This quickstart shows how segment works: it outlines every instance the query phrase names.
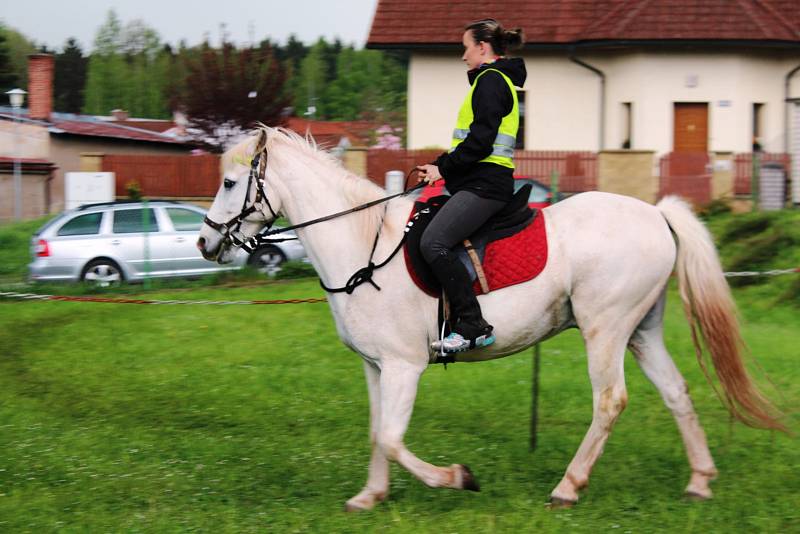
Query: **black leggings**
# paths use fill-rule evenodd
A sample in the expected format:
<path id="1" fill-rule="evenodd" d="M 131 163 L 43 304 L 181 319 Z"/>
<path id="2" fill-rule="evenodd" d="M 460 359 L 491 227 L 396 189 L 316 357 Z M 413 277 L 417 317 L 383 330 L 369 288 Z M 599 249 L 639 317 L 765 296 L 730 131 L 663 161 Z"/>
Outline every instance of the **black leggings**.
<path id="1" fill-rule="evenodd" d="M 460 191 L 453 195 L 435 216 L 421 237 L 420 248 L 425 261 L 430 264 L 438 257 L 448 255 L 454 247 L 472 234 L 494 214 L 507 204 L 502 201 L 483 198 L 469 191 Z"/>

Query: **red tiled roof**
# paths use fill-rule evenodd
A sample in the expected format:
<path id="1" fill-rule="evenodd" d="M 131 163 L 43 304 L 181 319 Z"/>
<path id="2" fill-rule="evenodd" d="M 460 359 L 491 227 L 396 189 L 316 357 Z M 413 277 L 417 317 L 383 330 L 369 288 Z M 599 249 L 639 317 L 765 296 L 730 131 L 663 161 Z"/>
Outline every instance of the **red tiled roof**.
<path id="1" fill-rule="evenodd" d="M 163 133 L 177 126 L 175 122 L 170 120 L 144 120 L 128 119 L 126 120 L 118 120 L 110 121 L 111 124 L 126 126 L 141 129 L 147 130 L 159 133 Z"/>
<path id="2" fill-rule="evenodd" d="M 295 117 L 289 117 L 285 126 L 303 136 L 309 131 L 318 144 L 330 147 L 337 146 L 342 137 L 346 137 L 353 146 L 362 146 L 368 144 L 376 125 L 366 121 L 318 121 Z"/>
<path id="3" fill-rule="evenodd" d="M 731 40 L 800 42 L 800 0 L 520 0 L 460 2 L 449 0 L 379 0 L 368 39 L 368 47 L 390 47 L 404 45 L 421 46 L 459 46 L 464 24 L 490 15 L 508 27 L 522 27 L 527 45 L 561 45 L 586 41 L 621 40 Z"/>
<path id="4" fill-rule="evenodd" d="M 116 138 L 141 141 L 175 144 L 185 144 L 184 142 L 157 133 L 107 122 L 93 121 L 67 120 L 61 120 L 54 118 L 49 122 L 52 126 L 68 134 Z"/>

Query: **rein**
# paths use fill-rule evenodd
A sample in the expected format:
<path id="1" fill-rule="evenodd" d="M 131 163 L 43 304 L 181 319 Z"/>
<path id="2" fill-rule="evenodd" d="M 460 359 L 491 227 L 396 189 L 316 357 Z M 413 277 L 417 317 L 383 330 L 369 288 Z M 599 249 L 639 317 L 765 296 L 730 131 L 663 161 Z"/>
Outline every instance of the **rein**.
<path id="1" fill-rule="evenodd" d="M 264 188 L 268 154 L 265 148 L 253 157 L 248 178 L 248 184 L 241 212 L 227 222 L 218 223 L 206 216 L 203 222 L 223 235 L 223 244 L 240 248 L 251 254 L 260 245 L 299 239 L 295 237 L 273 238 L 273 236 L 327 221 L 372 207 L 398 197 L 404 196 L 425 186 L 426 182 L 421 182 L 414 186 L 399 193 L 380 198 L 352 208 L 291 226 L 271 230 L 272 222 L 279 217 L 270 204 Z M 329 288 L 320 280 L 321 287 L 326 291 L 332 293 L 344 292 L 350 294 L 361 284 L 368 282 L 378 290 L 382 289 L 372 279 L 373 271 L 387 264 L 403 246 L 406 237 L 405 233 L 394 251 L 382 262 L 376 265 L 372 260 L 380 236 L 381 224 L 378 229 L 367 266 L 360 269 L 350 277 L 344 286 L 339 288 Z M 263 210 L 263 201 L 274 218 L 267 226 L 267 231 L 245 239 L 240 230 L 241 224 L 250 214 Z M 251 189 L 254 179 L 256 183 L 256 196 L 253 204 L 247 206 Z M 406 181 L 417 170 L 413 168 L 406 176 Z M 262 165 L 261 156 L 262 152 L 265 157 Z"/>

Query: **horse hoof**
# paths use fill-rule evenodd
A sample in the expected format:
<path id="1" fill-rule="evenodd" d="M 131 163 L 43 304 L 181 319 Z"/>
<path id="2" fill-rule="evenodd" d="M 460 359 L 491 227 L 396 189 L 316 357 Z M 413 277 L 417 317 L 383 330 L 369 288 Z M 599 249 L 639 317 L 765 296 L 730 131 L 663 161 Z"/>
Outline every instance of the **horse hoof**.
<path id="1" fill-rule="evenodd" d="M 705 495 L 692 491 L 686 491 L 684 495 L 686 499 L 696 502 L 701 502 L 709 500 L 713 497 L 709 494 L 710 495 Z"/>
<path id="2" fill-rule="evenodd" d="M 462 473 L 462 489 L 470 491 L 478 492 L 480 491 L 480 487 L 475 477 L 467 465 L 460 465 Z"/>
<path id="3" fill-rule="evenodd" d="M 571 508 L 578 502 L 576 501 L 562 498 L 555 496 L 551 496 L 548 505 L 549 509 L 562 509 Z"/>
<path id="4" fill-rule="evenodd" d="M 355 513 L 369 511 L 370 508 L 359 505 L 350 501 L 347 501 L 344 506 L 345 512 L 350 513 Z"/>

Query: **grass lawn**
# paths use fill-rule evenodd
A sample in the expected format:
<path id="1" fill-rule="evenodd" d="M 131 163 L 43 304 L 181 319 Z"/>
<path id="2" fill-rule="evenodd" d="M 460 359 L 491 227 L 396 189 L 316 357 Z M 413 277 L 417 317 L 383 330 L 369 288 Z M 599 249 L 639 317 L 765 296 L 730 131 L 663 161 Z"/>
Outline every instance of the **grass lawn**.
<path id="1" fill-rule="evenodd" d="M 345 500 L 361 490 L 369 457 L 367 396 L 359 358 L 339 343 L 326 304 L 266 306 L 146 306 L 58 302 L 0 302 L 0 531 L 149 532 L 204 531 L 229 532 L 510 532 L 514 531 L 579 532 L 784 532 L 800 530 L 800 449 L 795 438 L 733 425 L 694 361 L 689 334 L 674 290 L 667 311 L 667 343 L 686 378 L 720 472 L 712 502 L 694 503 L 681 498 L 690 471 L 673 419 L 629 355 L 626 365 L 630 402 L 619 421 L 578 505 L 570 510 L 547 510 L 545 504 L 587 429 L 591 414 L 591 395 L 582 343 L 576 330 L 544 343 L 542 353 L 539 449 L 528 451 L 532 357 L 530 352 L 492 362 L 432 368 L 424 375 L 406 443 L 422 458 L 439 464 L 470 464 L 483 488 L 481 494 L 429 489 L 394 465 L 390 499 L 367 514 L 349 515 L 341 511 Z M 800 331 L 795 308 L 765 299 L 763 285 L 736 289 L 747 341 L 776 388 L 762 379 L 766 391 L 788 414 L 787 423 L 798 432 Z M 147 294 L 147 298 L 268 299 L 321 296 L 315 280 L 300 280 L 247 287 L 172 289 Z"/>
<path id="2" fill-rule="evenodd" d="M 629 355 L 626 361 L 629 404 L 616 426 L 579 505 L 569 510 L 549 510 L 544 506 L 579 444 L 591 420 L 591 393 L 580 334 L 571 330 L 543 344 L 538 449 L 528 451 L 532 364 L 531 352 L 492 362 L 432 367 L 423 377 L 406 444 L 422 458 L 437 464 L 465 463 L 472 468 L 482 487 L 481 494 L 430 489 L 393 465 L 390 498 L 371 513 L 347 515 L 342 504 L 362 488 L 369 458 L 367 396 L 360 360 L 339 342 L 326 304 L 254 306 L 146 306 L 61 302 L 0 302 L 0 532 L 184 532 L 514 532 L 800 532 L 800 448 L 796 438 L 734 425 L 699 369 L 674 287 L 667 307 L 667 344 L 688 383 L 720 474 L 713 501 L 698 503 L 681 498 L 690 471 L 674 420 Z M 785 422 L 796 434 L 800 429 L 800 276 L 737 279 L 734 283 L 747 341 L 761 368 L 750 366 L 767 395 L 787 414 Z M 726 270 L 760 270 L 800 266 L 800 211 L 716 216 L 710 220 Z M 316 280 L 262 282 L 245 273 L 190 282 L 155 282 L 152 287 L 130 286 L 103 292 L 152 299 L 242 300 L 322 297 Z M 42 221 L 0 226 L 0 284 L 14 288 L 24 279 L 31 233 Z M 24 291 L 86 294 L 91 290 L 77 286 L 38 286 Z"/>

